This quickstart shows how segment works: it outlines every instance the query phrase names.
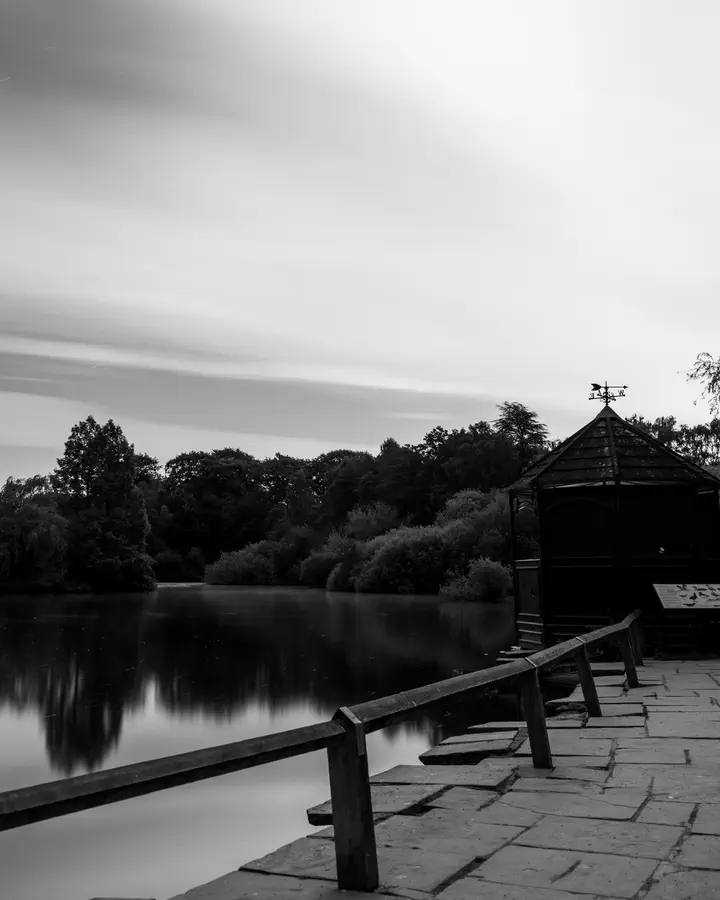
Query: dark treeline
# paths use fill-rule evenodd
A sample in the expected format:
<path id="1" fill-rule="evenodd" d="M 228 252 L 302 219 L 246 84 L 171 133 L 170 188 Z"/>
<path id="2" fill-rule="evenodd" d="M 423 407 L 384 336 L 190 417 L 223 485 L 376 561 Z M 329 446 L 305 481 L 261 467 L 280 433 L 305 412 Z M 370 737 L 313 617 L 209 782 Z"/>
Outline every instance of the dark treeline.
<path id="1" fill-rule="evenodd" d="M 513 638 L 513 621 L 509 607 L 442 604 L 416 598 L 369 598 L 362 610 L 344 596 L 279 590 L 270 596 L 249 591 L 241 605 L 221 589 L 208 594 L 202 586 L 182 590 L 164 589 L 154 596 L 86 598 L 74 597 L 6 598 L 0 606 L 0 708 L 37 713 L 52 768 L 65 774 L 100 767 L 119 744 L 125 715 L 142 708 L 148 686 L 153 686 L 159 706 L 174 715 L 201 715 L 220 722 L 239 715 L 249 706 L 263 706 L 275 714 L 310 702 L 323 717 L 340 707 L 440 680 L 493 663 L 499 650 Z M 488 703 L 488 718 L 511 719 L 516 711 Z M 407 726 L 425 731 L 443 720 L 442 716 L 420 718 Z M 477 718 L 477 708 L 467 712 Z"/>
<path id="2" fill-rule="evenodd" d="M 74 426 L 55 471 L 47 476 L 8 480 L 0 492 L 0 589 L 4 591 L 129 591 L 153 589 L 156 580 L 258 585 L 299 585 L 375 593 L 440 593 L 454 599 L 497 599 L 507 590 L 511 558 L 508 499 L 502 489 L 516 479 L 524 467 L 552 446 L 545 426 L 522 403 L 501 403 L 497 420 L 451 430 L 435 427 L 416 445 L 401 445 L 389 437 L 376 454 L 339 449 L 307 460 L 279 454 L 263 461 L 235 448 L 180 454 L 161 466 L 157 460 L 135 450 L 112 420 L 101 426 L 92 417 Z M 672 417 L 649 421 L 634 415 L 630 420 L 679 452 L 706 466 L 720 465 L 720 419 L 705 425 L 681 426 Z M 518 519 L 519 552 L 530 557 L 537 552 L 534 512 L 526 508 Z"/>

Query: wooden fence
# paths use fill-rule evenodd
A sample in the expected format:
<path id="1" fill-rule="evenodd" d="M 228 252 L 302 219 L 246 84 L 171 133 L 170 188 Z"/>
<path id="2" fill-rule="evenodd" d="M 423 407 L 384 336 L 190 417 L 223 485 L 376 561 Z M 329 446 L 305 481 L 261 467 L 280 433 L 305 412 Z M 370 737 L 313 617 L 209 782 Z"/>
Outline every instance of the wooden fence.
<path id="1" fill-rule="evenodd" d="M 334 828 L 338 886 L 342 889 L 371 892 L 379 885 L 378 869 L 365 735 L 423 711 L 477 698 L 487 690 L 519 684 L 534 766 L 542 769 L 553 767 L 538 672 L 570 660 L 575 662 L 589 715 L 602 716 L 587 648 L 612 639 L 619 642 L 629 687 L 638 686 L 636 665 L 643 665 L 638 620 L 641 612 L 635 611 L 621 622 L 566 641 L 522 659 L 340 710 L 327 722 L 252 739 L 0 793 L 0 831 L 10 829 L 260 765 L 322 749 L 327 749 Z"/>

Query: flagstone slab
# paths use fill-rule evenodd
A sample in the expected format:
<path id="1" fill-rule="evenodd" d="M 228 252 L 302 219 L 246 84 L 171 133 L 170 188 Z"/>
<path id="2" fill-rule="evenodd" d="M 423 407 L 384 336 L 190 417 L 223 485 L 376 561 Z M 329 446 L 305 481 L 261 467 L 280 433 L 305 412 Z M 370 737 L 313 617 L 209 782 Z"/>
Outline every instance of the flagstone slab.
<path id="1" fill-rule="evenodd" d="M 649 764 L 678 765 L 687 765 L 687 759 L 683 748 L 669 748 L 661 749 L 650 748 L 646 749 L 630 750 L 617 749 L 615 756 L 615 764 L 640 764 L 645 765 Z"/>
<path id="2" fill-rule="evenodd" d="M 665 683 L 671 693 L 674 689 L 693 690 L 703 688 L 710 690 L 716 690 L 720 689 L 720 685 L 711 678 L 709 674 L 703 674 L 699 672 L 691 674 L 667 674 L 665 677 Z"/>
<path id="3" fill-rule="evenodd" d="M 664 866 L 665 871 L 656 873 L 656 877 L 660 876 L 645 896 L 644 900 L 717 900 L 720 896 L 720 873 L 707 870 L 679 870 L 671 866 Z"/>
<path id="4" fill-rule="evenodd" d="M 607 770 L 610 760 L 610 755 L 594 757 L 587 756 L 572 756 L 553 753 L 553 764 L 554 768 L 570 766 L 584 768 L 591 768 L 601 770 Z M 517 754 L 514 758 L 518 765 L 518 774 L 522 773 L 523 770 L 528 768 L 532 769 L 534 768 L 529 758 L 523 757 L 518 757 Z"/>
<path id="5" fill-rule="evenodd" d="M 612 749 L 612 740 L 602 739 L 580 738 L 575 732 L 552 731 L 549 735 L 551 753 L 566 756 L 609 757 Z M 530 742 L 528 738 L 518 749 L 514 755 L 518 756 L 531 756 Z"/>
<path id="6" fill-rule="evenodd" d="M 571 850 L 641 857 L 661 860 L 667 856 L 683 834 L 682 827 L 632 822 L 609 822 L 601 820 L 558 817 L 554 816 L 545 818 L 516 838 L 514 844 L 558 850 Z"/>
<path id="7" fill-rule="evenodd" d="M 596 685 L 596 690 L 599 698 L 615 698 L 623 696 L 624 690 L 622 686 L 602 685 Z M 584 697 L 582 689 L 579 685 L 569 696 L 567 700 L 574 701 L 582 701 Z"/>
<path id="8" fill-rule="evenodd" d="M 720 803 L 720 769 L 708 770 L 702 770 L 695 766 L 666 766 L 664 772 L 655 775 L 652 790 L 654 799 L 688 802 Z"/>
<path id="9" fill-rule="evenodd" d="M 624 664 L 620 661 L 611 662 L 599 660 L 590 662 L 591 671 L 595 674 L 625 674 L 625 669 Z"/>
<path id="10" fill-rule="evenodd" d="M 674 864 L 696 869 L 711 869 L 720 872 L 720 853 L 718 853 L 718 837 L 714 835 L 707 835 L 691 834 L 682 845 L 678 853 L 673 860 Z"/>
<path id="11" fill-rule="evenodd" d="M 646 720 L 644 715 L 632 715 L 610 716 L 605 714 L 600 717 L 589 717 L 585 727 L 589 729 L 606 728 L 610 727 L 615 728 L 645 728 Z"/>
<path id="12" fill-rule="evenodd" d="M 409 784 L 463 786 L 470 786 L 499 790 L 515 777 L 516 763 L 512 760 L 499 764 L 484 763 L 474 766 L 465 765 L 421 766 L 399 765 L 385 772 L 370 777 L 371 784 Z"/>
<path id="13" fill-rule="evenodd" d="M 616 764 L 606 783 L 606 788 L 626 788 L 649 793 L 653 780 L 657 775 L 669 770 L 673 771 L 679 767 L 672 765 Z"/>
<path id="14" fill-rule="evenodd" d="M 693 834 L 710 835 L 720 836 L 720 804 L 708 804 L 702 803 L 699 808 L 697 815 L 693 823 L 691 830 Z"/>
<path id="15" fill-rule="evenodd" d="M 680 697 L 675 697 L 665 696 L 667 697 L 645 698 L 644 705 L 647 709 L 676 708 L 684 710 L 700 707 L 705 707 L 717 710 L 718 707 L 712 701 L 711 697 L 692 696 Z"/>
<path id="16" fill-rule="evenodd" d="M 467 877 L 452 884 L 444 891 L 437 895 L 437 900 L 588 900 L 588 896 L 584 894 L 571 893 L 547 888 L 494 884 L 477 878 Z"/>
<path id="17" fill-rule="evenodd" d="M 245 900 L 249 898 L 256 900 L 367 900 L 368 894 L 352 891 L 339 891 L 335 881 L 323 881 L 316 879 L 305 879 L 246 871 L 242 869 L 227 874 L 208 883 L 194 888 L 182 894 L 176 895 L 169 900 Z M 377 900 L 398 900 L 390 895 L 374 892 L 371 896 Z"/>
<path id="18" fill-rule="evenodd" d="M 720 739 L 720 721 L 705 721 L 703 716 L 698 716 L 655 717 L 649 718 L 647 727 L 649 737 L 675 737 Z"/>
<path id="19" fill-rule="evenodd" d="M 473 851 L 462 849 L 452 853 L 396 846 L 379 846 L 377 850 L 380 879 L 380 891 L 398 887 L 413 891 L 434 892 L 442 884 L 476 859 Z M 333 842 L 302 838 L 246 865 L 244 869 L 280 875 L 291 875 L 329 880 L 336 878 L 335 846 Z"/>
<path id="20" fill-rule="evenodd" d="M 441 792 L 444 785 L 440 784 L 425 785 L 408 783 L 406 784 L 371 784 L 371 800 L 374 817 L 410 810 Z M 332 805 L 330 799 L 307 810 L 309 825 L 326 825 L 332 823 Z"/>
<path id="21" fill-rule="evenodd" d="M 555 717 L 546 719 L 546 727 L 549 729 L 560 729 L 564 730 L 573 729 L 581 729 L 584 725 L 584 720 L 576 718 Z"/>
<path id="22" fill-rule="evenodd" d="M 509 752 L 512 744 L 512 739 L 502 741 L 484 741 L 443 743 L 428 750 L 418 756 L 423 765 L 466 765 L 479 762 L 489 757 L 498 756 Z"/>
<path id="23" fill-rule="evenodd" d="M 451 810 L 433 806 L 422 818 L 428 818 L 433 817 L 442 818 L 459 811 L 465 812 L 472 816 L 474 821 L 494 825 L 512 826 L 522 828 L 530 827 L 540 820 L 542 815 L 531 810 L 506 805 L 496 799 L 493 803 L 484 806 L 478 810 Z"/>
<path id="24" fill-rule="evenodd" d="M 527 727 L 525 721 L 507 721 L 503 722 L 492 722 L 473 725 L 468 727 L 467 731 L 471 733 L 500 732 L 511 731 L 516 732 L 520 729 Z"/>
<path id="25" fill-rule="evenodd" d="M 551 888 L 555 890 L 594 896 L 625 898 L 632 898 L 649 878 L 657 866 L 656 860 L 633 857 L 571 851 L 556 851 L 511 845 L 500 850 L 468 876 L 486 881 L 510 885 Z"/>
<path id="26" fill-rule="evenodd" d="M 699 754 L 706 753 L 710 755 L 713 760 L 718 760 L 718 745 L 716 741 L 711 739 L 695 739 L 679 736 L 671 738 L 650 738 L 622 737 L 617 739 L 617 749 L 624 750 L 644 750 L 648 749 L 665 750 L 669 748 L 690 749 Z"/>
<path id="27" fill-rule="evenodd" d="M 440 746 L 457 743 L 478 743 L 483 741 L 490 743 L 504 742 L 509 747 L 513 740 L 517 737 L 519 730 L 517 729 L 513 731 L 508 731 L 491 733 L 487 733 L 487 736 L 482 736 L 478 733 L 470 733 L 451 736 L 440 742 Z"/>
<path id="28" fill-rule="evenodd" d="M 646 736 L 645 728 L 643 723 L 643 727 L 597 727 L 589 729 L 585 728 L 578 736 L 580 740 L 595 739 L 613 739 L 625 736 L 636 737 L 640 738 Z"/>
<path id="29" fill-rule="evenodd" d="M 624 686 L 626 679 L 625 674 L 616 674 L 614 675 L 594 675 L 594 681 L 596 686 Z"/>
<path id="30" fill-rule="evenodd" d="M 599 770 L 595 769 L 571 766 L 556 766 L 547 777 L 550 780 L 573 780 L 601 784 L 605 783 L 609 775 L 608 770 Z"/>
<path id="31" fill-rule="evenodd" d="M 693 803 L 650 801 L 643 809 L 636 821 L 640 823 L 681 826 L 685 827 L 689 821 L 691 815 L 695 808 Z"/>
<path id="32" fill-rule="evenodd" d="M 634 702 L 618 703 L 610 702 L 612 703 L 601 703 L 602 717 L 597 717 L 603 719 L 607 718 L 620 717 L 644 716 L 644 708 L 643 704 Z"/>
<path id="33" fill-rule="evenodd" d="M 504 795 L 499 802 L 508 805 L 526 809 L 545 815 L 620 820 L 630 820 L 647 797 L 646 793 L 622 789 L 618 790 L 606 789 L 602 795 L 593 796 L 551 791 L 535 792 L 510 791 Z"/>
<path id="34" fill-rule="evenodd" d="M 472 813 L 447 811 L 445 816 L 394 816 L 379 824 L 375 829 L 377 847 L 387 846 L 408 847 L 444 853 L 470 852 L 477 858 L 485 858 L 523 833 L 523 827 L 505 826 L 478 821 Z"/>
<path id="35" fill-rule="evenodd" d="M 548 791 L 589 795 L 602 793 L 602 788 L 591 782 L 584 782 L 571 780 L 555 779 L 548 776 L 539 778 L 525 777 L 520 778 L 509 788 L 509 792 L 518 791 L 524 792 L 531 791 Z"/>
<path id="36" fill-rule="evenodd" d="M 482 789 L 461 787 L 452 787 L 442 793 L 428 800 L 426 805 L 430 808 L 440 808 L 454 810 L 461 810 L 476 811 L 495 801 L 498 796 L 497 792 Z"/>
<path id="37" fill-rule="evenodd" d="M 662 696 L 667 693 L 663 685 L 648 685 L 635 688 L 629 688 L 624 692 L 623 697 L 630 701 L 636 701 L 640 699 Z"/>

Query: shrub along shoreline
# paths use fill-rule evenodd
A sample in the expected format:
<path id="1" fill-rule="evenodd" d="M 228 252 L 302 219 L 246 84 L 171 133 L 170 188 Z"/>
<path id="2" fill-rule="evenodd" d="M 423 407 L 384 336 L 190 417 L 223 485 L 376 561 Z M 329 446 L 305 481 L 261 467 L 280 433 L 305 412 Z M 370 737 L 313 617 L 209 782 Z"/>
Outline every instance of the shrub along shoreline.
<path id="1" fill-rule="evenodd" d="M 414 526 L 398 523 L 396 512 L 386 504 L 378 503 L 352 510 L 345 524 L 313 547 L 313 530 L 301 527 L 290 528 L 280 540 L 255 542 L 238 551 L 223 554 L 216 562 L 206 567 L 204 580 L 209 584 L 265 585 L 294 584 L 331 590 L 365 593 L 436 594 L 445 599 L 468 602 L 502 600 L 511 589 L 510 509 L 507 493 L 500 491 L 485 492 L 464 490 L 451 497 L 430 526 Z M 535 514 L 525 509 L 517 518 L 518 543 L 523 555 L 532 556 L 537 551 Z"/>

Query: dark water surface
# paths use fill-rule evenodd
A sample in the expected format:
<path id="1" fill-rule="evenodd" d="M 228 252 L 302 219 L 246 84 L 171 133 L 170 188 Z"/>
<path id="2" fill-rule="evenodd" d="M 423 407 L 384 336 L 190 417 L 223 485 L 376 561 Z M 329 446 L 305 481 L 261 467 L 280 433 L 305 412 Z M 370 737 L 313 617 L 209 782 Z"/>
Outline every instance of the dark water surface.
<path id="1" fill-rule="evenodd" d="M 497 651 L 513 642 L 512 606 L 460 606 L 425 597 L 354 596 L 304 590 L 166 586 L 148 597 L 0 598 L 0 791 L 257 736 L 326 720 L 336 709 L 494 664 Z M 87 900 L 95 896 L 154 897 L 161 900 L 217 876 L 311 831 L 304 811 L 329 797 L 326 754 L 315 753 L 0 834 L 0 899 L 11 900 Z M 466 713 L 421 718 L 369 736 L 370 771 L 377 772 L 400 763 L 417 763 L 418 753 L 467 722 L 516 717 L 516 698 L 501 695 Z"/>

